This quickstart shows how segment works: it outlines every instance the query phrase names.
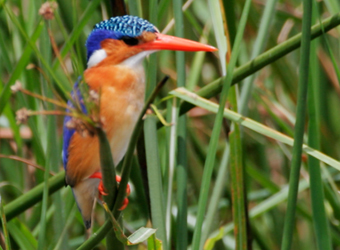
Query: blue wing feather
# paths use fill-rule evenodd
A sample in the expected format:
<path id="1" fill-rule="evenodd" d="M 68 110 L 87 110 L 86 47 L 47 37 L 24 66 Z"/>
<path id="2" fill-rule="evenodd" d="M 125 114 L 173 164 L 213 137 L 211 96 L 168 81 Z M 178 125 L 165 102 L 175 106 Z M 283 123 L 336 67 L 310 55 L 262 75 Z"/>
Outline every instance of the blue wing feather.
<path id="1" fill-rule="evenodd" d="M 76 130 L 72 128 L 69 128 L 65 125 L 73 118 L 70 116 L 65 116 L 63 126 L 63 148 L 62 155 L 64 168 L 66 171 L 68 161 L 69 153 L 68 149 L 70 144 L 71 139 Z M 79 77 L 77 81 L 74 85 L 73 91 L 71 93 L 72 99 L 74 100 L 73 102 L 69 100 L 68 103 L 68 107 L 73 108 L 75 107 L 74 104 L 75 101 L 80 103 L 82 110 L 83 113 L 87 114 L 87 111 L 85 106 L 83 102 L 83 98 L 80 91 L 79 87 L 79 83 L 81 79 L 81 77 Z M 67 109 L 66 112 L 69 112 L 69 109 Z M 75 95 L 76 92 L 76 97 Z"/>

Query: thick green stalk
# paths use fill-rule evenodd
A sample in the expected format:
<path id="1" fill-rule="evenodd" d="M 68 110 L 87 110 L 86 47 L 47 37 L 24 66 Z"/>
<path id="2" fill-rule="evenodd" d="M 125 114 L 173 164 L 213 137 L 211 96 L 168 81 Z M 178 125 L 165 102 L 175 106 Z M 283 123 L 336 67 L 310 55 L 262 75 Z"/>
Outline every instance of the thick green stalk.
<path id="1" fill-rule="evenodd" d="M 105 188 L 108 193 L 109 194 L 104 196 L 105 200 L 105 201 L 110 209 L 114 208 L 113 207 L 113 203 L 115 199 L 115 195 L 117 188 L 115 168 L 111 153 L 111 151 L 109 143 L 105 133 L 101 128 L 97 128 L 96 131 L 98 136 L 100 149 L 100 161 L 102 174 L 103 178 L 102 180 Z"/>
<path id="2" fill-rule="evenodd" d="M 295 214 L 298 190 L 299 186 L 299 181 L 301 162 L 303 140 L 305 120 L 307 94 L 308 88 L 309 66 L 310 43 L 311 37 L 311 31 L 312 1 L 310 0 L 303 0 L 302 40 L 301 43 L 301 55 L 299 71 L 298 99 L 296 116 L 297 115 L 294 132 L 294 140 L 292 161 L 289 182 L 289 189 L 287 209 L 285 220 L 281 250 L 287 250 L 291 249 L 293 235 L 295 222 Z"/>
<path id="3" fill-rule="evenodd" d="M 310 190 L 312 205 L 313 218 L 315 234 L 316 239 L 319 250 L 331 250 L 332 248 L 329 226 L 325 209 L 324 198 L 324 193 L 322 180 L 322 176 L 320 168 L 320 162 L 315 158 L 309 155 L 308 154 L 308 159 L 310 178 Z M 318 149 L 319 147 L 319 128 L 317 125 L 316 114 L 315 100 L 316 84 L 312 83 L 309 90 L 308 101 L 309 126 L 308 127 L 308 144 L 312 147 Z"/>
<path id="4" fill-rule="evenodd" d="M 230 62 L 227 69 L 227 75 L 224 79 L 223 87 L 220 100 L 218 112 L 216 116 L 211 138 L 209 145 L 207 157 L 205 163 L 202 183 L 201 187 L 198 207 L 197 218 L 194 234 L 193 238 L 192 249 L 200 249 L 200 242 L 205 212 L 207 204 L 212 173 L 215 163 L 216 154 L 218 141 L 221 129 L 224 109 L 226 103 L 229 90 L 232 82 L 233 76 L 233 71 L 237 60 L 241 42 L 248 15 L 250 8 L 251 1 L 247 0 L 244 6 L 236 39 L 235 44 Z"/>
<path id="5" fill-rule="evenodd" d="M 239 125 L 235 123 L 235 128 L 230 134 L 230 151 L 231 155 L 230 170 L 232 189 L 231 187 L 233 210 L 232 208 L 233 215 L 234 229 L 234 233 L 236 244 L 235 249 L 242 250 L 248 249 L 247 244 L 247 222 L 246 213 L 245 206 L 246 208 L 245 197 L 244 176 L 242 160 L 242 147 L 240 141 L 241 140 L 240 133 Z"/>
<path id="6" fill-rule="evenodd" d="M 157 131 L 156 124 L 157 118 L 153 116 L 147 116 L 144 122 L 144 132 L 145 138 L 149 138 L 145 142 L 146 157 L 147 163 L 147 171 L 150 190 L 151 210 L 151 216 L 153 228 L 157 228 L 156 236 L 163 242 L 164 249 L 167 249 L 167 242 L 165 226 L 165 217 L 164 200 L 162 178 L 160 163 L 158 152 L 158 148 Z"/>
<path id="7" fill-rule="evenodd" d="M 103 197 L 108 206 L 112 211 L 113 206 L 116 196 L 117 188 L 115 168 L 113 160 L 111 153 L 110 145 L 107 138 L 105 132 L 101 128 L 97 128 L 96 131 L 98 136 L 100 148 L 100 160 L 102 175 L 103 179 L 102 179 L 106 192 L 109 194 Z M 106 241 L 106 245 L 108 249 L 116 248 L 117 249 L 124 249 L 124 245 L 120 242 L 118 240 L 112 227 L 107 233 Z M 109 215 L 106 213 L 106 219 L 109 220 Z"/>
<path id="8" fill-rule="evenodd" d="M 182 250 L 187 249 L 188 242 L 187 235 L 187 182 L 188 176 L 186 140 L 187 135 L 186 126 L 186 116 L 182 116 L 177 119 L 178 120 L 177 127 L 177 154 L 176 175 L 177 191 L 176 196 L 178 211 L 176 221 L 176 230 L 177 228 L 176 237 L 176 249 Z M 178 37 L 184 37 L 183 19 L 182 6 L 183 5 L 182 0 L 174 0 L 173 3 L 174 12 L 175 28 L 175 35 Z M 185 87 L 185 55 L 183 51 L 176 51 L 176 61 L 177 83 L 177 87 Z"/>
<path id="9" fill-rule="evenodd" d="M 312 156 L 308 156 L 308 160 L 310 179 L 310 189 L 314 230 L 316 240 L 319 250 L 331 250 L 332 248 L 330 230 L 325 209 L 325 203 L 323 202 L 325 199 L 322 179 L 322 175 L 320 167 L 320 162 Z M 316 149 L 320 150 L 320 101 L 318 97 L 321 82 L 320 73 L 320 66 L 318 62 L 317 53 L 319 46 L 319 38 L 311 43 L 310 64 L 310 75 L 308 99 L 307 98 L 308 106 L 308 115 L 309 119 L 308 130 L 308 145 Z M 317 6 L 318 5 L 314 4 L 313 16 L 313 20 L 316 20 Z"/>
<path id="10" fill-rule="evenodd" d="M 240 124 L 233 122 L 232 127 L 229 138 L 230 142 L 230 164 L 231 188 L 233 212 L 234 230 L 234 234 L 236 242 L 235 249 L 244 250 L 248 249 L 247 233 L 248 231 L 247 227 L 248 221 L 246 190 L 245 177 L 245 168 L 243 163 Z M 230 102 L 234 111 L 237 111 L 238 108 L 237 103 L 237 92 L 236 87 L 232 88 L 230 95 Z"/>
<path id="11" fill-rule="evenodd" d="M 32 206 L 36 204 L 42 200 L 43 191 L 44 187 L 44 183 L 40 184 L 5 206 L 4 205 L 4 209 L 7 221 L 11 220 L 12 219 L 25 211 Z M 61 188 L 65 185 L 64 179 L 66 174 L 62 171 L 48 180 L 47 184 L 49 189 L 49 194 L 51 194 L 55 192 Z"/>

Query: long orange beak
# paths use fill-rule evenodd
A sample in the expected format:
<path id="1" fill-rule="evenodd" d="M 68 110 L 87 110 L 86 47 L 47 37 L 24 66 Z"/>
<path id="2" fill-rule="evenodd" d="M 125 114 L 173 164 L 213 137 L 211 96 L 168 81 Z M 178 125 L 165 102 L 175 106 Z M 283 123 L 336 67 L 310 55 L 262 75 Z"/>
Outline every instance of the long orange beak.
<path id="1" fill-rule="evenodd" d="M 190 40 L 172 36 L 159 33 L 156 33 L 157 36 L 156 40 L 142 44 L 136 46 L 137 48 L 137 46 L 144 49 L 145 50 L 167 50 L 188 51 L 206 51 L 208 52 L 217 51 L 217 48 L 214 47 L 209 45 L 201 44 L 201 43 Z"/>

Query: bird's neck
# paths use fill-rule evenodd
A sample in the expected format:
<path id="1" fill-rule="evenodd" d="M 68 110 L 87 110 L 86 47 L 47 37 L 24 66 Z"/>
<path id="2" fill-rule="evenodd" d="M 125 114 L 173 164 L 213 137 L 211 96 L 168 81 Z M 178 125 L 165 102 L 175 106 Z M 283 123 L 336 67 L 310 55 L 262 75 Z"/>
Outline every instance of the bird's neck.
<path id="1" fill-rule="evenodd" d="M 88 68 L 84 73 L 84 77 L 85 81 L 90 87 L 92 89 L 98 92 L 108 87 L 113 87 L 118 93 L 122 94 L 127 93 L 137 95 L 142 98 L 144 98 L 145 86 L 145 76 L 143 67 L 142 63 L 136 64 L 123 63 L 115 65 L 106 65 Z"/>

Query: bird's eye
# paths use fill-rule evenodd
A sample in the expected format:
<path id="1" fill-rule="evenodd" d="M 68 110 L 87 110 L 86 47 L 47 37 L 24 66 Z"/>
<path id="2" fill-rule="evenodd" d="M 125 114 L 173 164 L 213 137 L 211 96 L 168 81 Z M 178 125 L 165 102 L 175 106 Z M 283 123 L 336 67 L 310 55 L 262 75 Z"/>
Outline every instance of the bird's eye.
<path id="1" fill-rule="evenodd" d="M 136 45 L 140 42 L 139 41 L 137 38 L 130 37 L 128 36 L 125 36 L 120 39 L 126 44 L 131 46 Z"/>

